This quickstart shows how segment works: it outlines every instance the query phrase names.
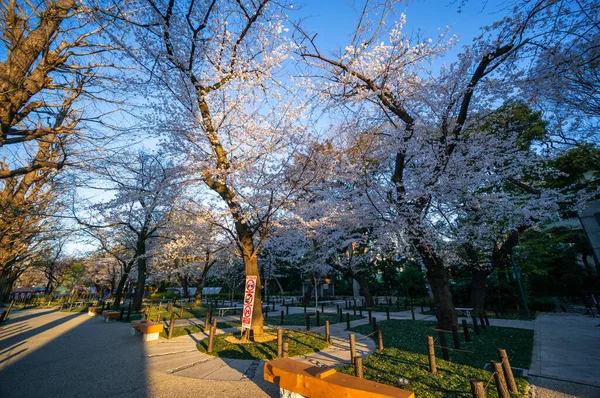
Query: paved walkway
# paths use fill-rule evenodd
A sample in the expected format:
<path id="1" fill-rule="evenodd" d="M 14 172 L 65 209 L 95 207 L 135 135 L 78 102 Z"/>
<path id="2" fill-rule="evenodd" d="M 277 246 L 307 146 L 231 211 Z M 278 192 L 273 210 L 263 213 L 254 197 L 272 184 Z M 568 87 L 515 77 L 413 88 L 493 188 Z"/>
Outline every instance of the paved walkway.
<path id="1" fill-rule="evenodd" d="M 546 313 L 538 315 L 535 324 L 535 335 L 534 350 L 531 367 L 529 373 L 531 381 L 536 388 L 539 397 L 557 398 L 568 397 L 586 397 L 595 398 L 600 397 L 600 326 L 600 319 L 577 314 Z"/>

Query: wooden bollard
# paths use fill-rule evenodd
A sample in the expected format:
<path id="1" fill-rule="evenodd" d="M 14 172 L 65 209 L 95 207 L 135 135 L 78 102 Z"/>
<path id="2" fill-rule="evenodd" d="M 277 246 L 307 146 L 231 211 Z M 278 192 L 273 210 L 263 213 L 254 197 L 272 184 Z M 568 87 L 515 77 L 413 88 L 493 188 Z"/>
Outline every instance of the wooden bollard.
<path id="1" fill-rule="evenodd" d="M 470 379 L 470 383 L 471 391 L 473 398 L 485 398 L 486 396 L 484 385 L 484 382 L 480 380 L 476 379 Z"/>
<path id="2" fill-rule="evenodd" d="M 479 316 L 479 318 L 482 330 L 483 329 L 487 328 L 486 327 L 484 318 L 483 313 L 480 313 Z"/>
<path id="3" fill-rule="evenodd" d="M 387 320 L 390 320 L 390 314 L 389 307 L 386 307 L 386 316 Z"/>
<path id="4" fill-rule="evenodd" d="M 342 309 L 341 307 L 339 310 L 339 322 L 343 322 L 344 320 Z"/>
<path id="5" fill-rule="evenodd" d="M 284 312 L 282 309 L 280 312 L 280 324 L 283 325 L 284 323 Z"/>
<path id="6" fill-rule="evenodd" d="M 132 307 L 132 303 L 130 302 L 128 306 L 127 318 L 127 322 L 130 322 L 130 319 Z"/>
<path id="7" fill-rule="evenodd" d="M 283 329 L 279 328 L 278 330 L 277 328 L 277 356 L 278 358 L 282 358 L 283 354 Z"/>
<path id="8" fill-rule="evenodd" d="M 350 328 L 350 314 L 348 313 L 346 313 L 346 329 L 349 330 Z"/>
<path id="9" fill-rule="evenodd" d="M 358 356 L 354 358 L 354 369 L 355 377 L 362 379 L 364 378 L 363 368 L 362 357 Z"/>
<path id="10" fill-rule="evenodd" d="M 119 318 L 122 322 L 123 318 L 123 317 L 125 309 L 126 308 L 122 307 L 120 309 L 120 318 Z"/>
<path id="11" fill-rule="evenodd" d="M 476 316 L 472 316 L 472 320 L 474 329 L 476 335 L 479 335 L 480 333 L 479 327 L 478 325 Z"/>
<path id="12" fill-rule="evenodd" d="M 306 307 L 307 309 L 306 304 L 304 304 L 303 309 L 304 309 L 304 313 L 308 312 L 306 310 Z"/>
<path id="13" fill-rule="evenodd" d="M 421 311 L 421 313 L 424 313 L 425 312 L 423 303 L 422 301 L 420 305 Z"/>
<path id="14" fill-rule="evenodd" d="M 330 337 L 330 327 L 329 320 L 326 320 L 325 323 L 325 339 L 329 344 L 331 340 Z"/>
<path id="15" fill-rule="evenodd" d="M 359 316 L 362 317 L 363 315 L 362 311 L 362 307 L 360 307 L 359 310 Z"/>
<path id="16" fill-rule="evenodd" d="M 272 302 L 272 311 L 275 311 L 275 302 Z"/>
<path id="17" fill-rule="evenodd" d="M 494 376 L 495 382 L 497 389 L 499 398 L 509 398 L 510 396 L 509 391 L 508 391 L 501 362 L 497 361 L 491 361 L 492 369 L 494 372 Z"/>
<path id="18" fill-rule="evenodd" d="M 505 349 L 498 348 L 497 350 L 499 358 L 501 362 L 507 386 L 510 392 L 518 393 L 518 389 L 513 375 L 508 356 Z"/>
<path id="19" fill-rule="evenodd" d="M 215 333 L 216 333 L 216 324 L 217 320 L 215 317 L 213 320 L 213 325 L 210 329 L 208 346 L 207 351 L 207 353 L 212 353 L 213 349 Z"/>
<path id="20" fill-rule="evenodd" d="M 356 346 L 355 335 L 352 333 L 350 333 L 349 336 L 350 356 L 350 360 L 353 364 L 356 356 Z"/>
<path id="21" fill-rule="evenodd" d="M 159 302 L 159 307 L 157 308 L 162 309 L 162 301 Z"/>
<path id="22" fill-rule="evenodd" d="M 316 311 L 316 326 L 319 327 L 320 325 L 320 312 L 318 311 Z"/>
<path id="23" fill-rule="evenodd" d="M 308 314 L 305 316 L 306 320 L 306 331 L 310 331 L 310 315 Z"/>
<path id="24" fill-rule="evenodd" d="M 372 323 L 372 311 L 370 310 L 368 310 L 368 315 L 369 323 Z"/>
<path id="25" fill-rule="evenodd" d="M 467 321 L 463 319 L 462 322 L 463 332 L 465 337 L 465 341 L 467 342 L 471 342 L 470 330 L 469 329 Z"/>
<path id="26" fill-rule="evenodd" d="M 486 326 L 490 326 L 489 318 L 488 317 L 487 313 L 484 313 L 484 318 Z"/>
<path id="27" fill-rule="evenodd" d="M 355 304 L 353 307 L 353 313 L 355 317 L 357 314 L 357 308 Z"/>
<path id="28" fill-rule="evenodd" d="M 324 309 L 324 304 L 321 304 L 321 312 L 324 313 L 325 312 Z"/>
<path id="29" fill-rule="evenodd" d="M 373 331 L 376 332 L 377 328 L 377 322 L 376 317 L 373 317 L 372 320 Z"/>
<path id="30" fill-rule="evenodd" d="M 175 321 L 174 323 L 174 320 L 175 315 L 172 311 L 171 313 L 169 325 L 168 338 L 169 341 L 172 337 Z"/>
<path id="31" fill-rule="evenodd" d="M 209 308 L 209 310 L 206 314 L 204 326 L 204 331 L 207 331 L 209 327 L 210 323 L 211 314 L 211 310 Z"/>
<path id="32" fill-rule="evenodd" d="M 416 320 L 415 315 L 414 306 L 411 307 L 411 312 L 412 320 Z"/>
<path id="33" fill-rule="evenodd" d="M 449 352 L 447 345 L 446 339 L 445 332 L 441 331 L 439 331 L 439 336 L 440 344 L 442 348 L 442 355 L 444 360 L 449 361 L 450 361 Z"/>
<path id="34" fill-rule="evenodd" d="M 377 325 L 377 332 L 378 348 L 376 348 L 380 351 L 384 349 L 382 333 L 381 326 L 379 325 Z"/>
<path id="35" fill-rule="evenodd" d="M 287 304 L 285 305 L 286 309 L 286 315 L 289 315 L 289 304 Z"/>
<path id="36" fill-rule="evenodd" d="M 183 304 L 180 308 L 180 312 L 179 317 L 182 318 L 183 318 L 184 309 Z"/>
<path id="37" fill-rule="evenodd" d="M 287 342 L 284 342 L 282 345 L 282 356 L 283 358 L 287 358 L 289 354 L 289 347 Z"/>
<path id="38" fill-rule="evenodd" d="M 460 341 L 458 331 L 458 329 L 456 325 L 452 325 L 452 332 L 454 347 L 456 349 L 460 349 Z"/>
<path id="39" fill-rule="evenodd" d="M 436 360 L 435 355 L 434 340 L 432 336 L 427 336 L 428 355 L 429 363 L 429 369 L 430 373 L 434 374 L 438 373 L 437 372 Z"/>

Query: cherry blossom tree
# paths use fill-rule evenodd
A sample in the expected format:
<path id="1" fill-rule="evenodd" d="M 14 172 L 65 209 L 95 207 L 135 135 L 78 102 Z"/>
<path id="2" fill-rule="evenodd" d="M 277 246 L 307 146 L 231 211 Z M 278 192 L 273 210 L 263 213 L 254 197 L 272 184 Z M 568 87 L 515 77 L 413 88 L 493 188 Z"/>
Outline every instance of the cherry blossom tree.
<path id="1" fill-rule="evenodd" d="M 296 187 L 295 182 L 287 180 L 284 171 L 294 160 L 295 149 L 303 143 L 304 108 L 279 75 L 293 45 L 285 38 L 284 13 L 287 2 L 264 0 L 254 2 L 232 1 L 187 2 L 140 0 L 119 15 L 124 27 L 134 35 L 135 43 L 126 43 L 133 60 L 145 68 L 146 75 L 152 77 L 147 92 L 154 105 L 150 119 L 158 132 L 168 134 L 169 146 L 179 157 L 194 180 L 198 182 L 199 193 L 215 212 L 218 223 L 234 240 L 238 254 L 243 260 L 246 275 L 259 277 L 258 250 L 268 234 L 271 218 L 287 204 Z M 260 290 L 262 281 L 258 278 L 251 328 L 256 336 L 263 334 L 263 321 Z"/>
<path id="2" fill-rule="evenodd" d="M 482 120 L 494 110 L 493 104 L 505 101 L 519 95 L 529 63 L 523 61 L 536 57 L 539 48 L 585 29 L 561 2 L 530 1 L 516 7 L 511 14 L 489 27 L 457 56 L 457 62 L 443 66 L 436 74 L 428 64 L 444 54 L 457 40 L 443 31 L 437 38 L 412 37 L 402 31 L 406 16 L 392 20 L 397 0 L 366 4 L 350 43 L 336 54 L 328 55 L 320 50 L 314 34 L 298 27 L 299 54 L 307 63 L 307 86 L 327 104 L 349 119 L 357 120 L 356 134 L 375 137 L 371 140 L 372 152 L 381 154 L 378 172 L 373 175 L 388 175 L 388 184 L 381 186 L 379 196 L 372 196 L 374 208 L 396 229 L 403 246 L 416 252 L 425 266 L 427 278 L 434 296 L 439 327 L 448 329 L 457 324 L 445 258 L 447 236 L 436 227 L 449 202 L 453 209 L 461 205 L 457 192 L 476 192 L 489 184 L 488 179 L 499 180 L 523 187 L 524 172 L 517 160 L 525 159 L 531 162 L 530 154 L 512 158 L 509 154 L 519 155 L 514 136 L 499 137 L 473 133 L 482 129 Z M 492 192 L 487 203 L 495 205 L 489 212 L 503 216 L 505 198 L 493 199 L 497 192 Z M 560 26 L 546 24 L 549 16 L 560 20 Z M 484 230 L 483 222 L 477 228 Z"/>
<path id="3" fill-rule="evenodd" d="M 120 277 L 116 290 L 115 305 L 119 305 L 124 287 L 132 267 L 137 267 L 137 282 L 134 300 L 134 310 L 140 310 L 147 274 L 147 263 L 156 240 L 160 238 L 162 230 L 167 224 L 174 205 L 181 192 L 180 170 L 161 155 L 148 153 L 142 151 L 135 153 L 125 151 L 111 155 L 110 161 L 104 160 L 96 163 L 94 168 L 95 176 L 85 184 L 89 188 L 99 189 L 105 192 L 112 192 L 115 196 L 109 200 L 98 203 L 89 203 L 83 217 L 76 214 L 76 218 L 101 245 L 103 250 L 112 257 L 121 266 Z"/>

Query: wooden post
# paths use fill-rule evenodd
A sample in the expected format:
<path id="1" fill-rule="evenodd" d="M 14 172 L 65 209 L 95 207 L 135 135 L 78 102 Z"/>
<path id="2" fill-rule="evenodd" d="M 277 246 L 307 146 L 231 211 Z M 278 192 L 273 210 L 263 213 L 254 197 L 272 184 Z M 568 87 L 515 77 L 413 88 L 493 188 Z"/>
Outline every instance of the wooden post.
<path id="1" fill-rule="evenodd" d="M 443 359 L 447 361 L 450 361 L 449 352 L 447 345 L 446 339 L 445 332 L 441 331 L 439 331 L 439 337 L 441 348 L 442 346 L 442 351 Z"/>
<path id="2" fill-rule="evenodd" d="M 411 308 L 411 312 L 412 320 L 416 320 L 415 316 L 414 307 L 413 305 Z"/>
<path id="3" fill-rule="evenodd" d="M 127 318 L 127 322 L 130 322 L 130 318 L 132 307 L 132 303 L 130 302 L 128 306 Z"/>
<path id="4" fill-rule="evenodd" d="M 179 317 L 182 318 L 183 318 L 184 309 L 183 305 L 181 305 Z"/>
<path id="5" fill-rule="evenodd" d="M 480 324 L 482 329 L 485 329 L 486 328 L 485 321 L 483 315 L 483 313 L 480 313 L 479 316 Z"/>
<path id="6" fill-rule="evenodd" d="M 272 305 L 272 311 L 275 311 L 275 303 L 273 300 Z"/>
<path id="7" fill-rule="evenodd" d="M 363 368 L 362 357 L 358 356 L 354 358 L 354 366 L 355 376 L 358 378 L 363 379 L 364 377 Z"/>
<path id="8" fill-rule="evenodd" d="M 429 369 L 430 373 L 434 374 L 438 373 L 437 372 L 435 353 L 434 344 L 434 340 L 432 336 L 427 336 L 428 355 L 429 361 Z"/>
<path id="9" fill-rule="evenodd" d="M 289 315 L 289 304 L 287 304 L 285 305 L 286 309 L 286 315 Z"/>
<path id="10" fill-rule="evenodd" d="M 350 355 L 350 360 L 353 365 L 356 355 L 356 346 L 355 335 L 352 333 L 349 334 Z"/>
<path id="11" fill-rule="evenodd" d="M 342 309 L 341 307 L 339 310 L 339 322 L 343 322 L 344 320 Z"/>
<path id="12" fill-rule="evenodd" d="M 321 307 L 321 312 L 324 313 L 325 312 L 324 309 L 324 305 L 322 302 Z"/>
<path id="13" fill-rule="evenodd" d="M 308 312 L 306 310 L 306 302 L 303 307 L 304 311 L 304 313 Z"/>
<path id="14" fill-rule="evenodd" d="M 346 313 L 346 329 L 349 330 L 350 328 L 350 314 L 348 313 Z"/>
<path id="15" fill-rule="evenodd" d="M 284 323 L 284 312 L 282 309 L 280 312 L 280 324 L 283 325 Z"/>
<path id="16" fill-rule="evenodd" d="M 422 301 L 420 305 L 421 311 L 421 313 L 424 313 L 425 312 L 423 303 Z"/>
<path id="17" fill-rule="evenodd" d="M 329 320 L 326 320 L 325 323 L 325 339 L 329 344 L 331 340 L 330 337 L 330 327 Z"/>
<path id="18" fill-rule="evenodd" d="M 458 329 L 456 325 L 452 325 L 452 332 L 454 347 L 456 349 L 460 349 L 460 341 L 458 331 Z"/>
<path id="19" fill-rule="evenodd" d="M 479 327 L 477 323 L 477 319 L 476 316 L 472 316 L 472 318 L 474 329 L 476 335 L 479 335 L 480 333 Z"/>
<path id="20" fill-rule="evenodd" d="M 120 310 L 120 318 L 119 318 L 122 322 L 124 313 L 125 308 L 123 307 L 121 307 Z"/>
<path id="21" fill-rule="evenodd" d="M 466 320 L 463 319 L 462 321 L 462 325 L 465 338 L 466 343 L 467 342 L 471 342 L 472 341 L 471 338 L 470 331 Z"/>
<path id="22" fill-rule="evenodd" d="M 372 311 L 370 310 L 368 310 L 368 315 L 369 323 L 372 323 Z"/>
<path id="23" fill-rule="evenodd" d="M 277 357 L 280 358 L 283 356 L 283 329 L 279 328 L 277 330 Z"/>
<path id="24" fill-rule="evenodd" d="M 353 307 L 353 313 L 356 317 L 357 313 L 357 310 L 356 303 Z"/>
<path id="25" fill-rule="evenodd" d="M 494 372 L 494 376 L 495 382 L 497 389 L 499 398 L 509 398 L 510 396 L 507 388 L 506 381 L 504 377 L 504 373 L 502 367 L 502 363 L 498 361 L 491 361 L 492 369 Z"/>
<path id="26" fill-rule="evenodd" d="M 208 346 L 207 351 L 207 353 L 212 353 L 213 349 L 215 333 L 216 333 L 216 318 L 214 318 L 213 321 L 213 325 L 210 329 Z"/>
<path id="27" fill-rule="evenodd" d="M 373 331 L 376 332 L 377 328 L 377 322 L 376 317 L 373 317 L 372 320 Z"/>
<path id="28" fill-rule="evenodd" d="M 282 354 L 283 358 L 287 358 L 289 354 L 289 349 L 287 341 L 282 344 Z"/>
<path id="29" fill-rule="evenodd" d="M 487 313 L 484 313 L 484 318 L 486 326 L 490 326 L 490 323 L 488 318 Z"/>
<path id="30" fill-rule="evenodd" d="M 168 338 L 169 341 L 172 337 L 174 326 L 174 319 L 175 315 L 172 311 L 171 313 L 169 325 Z"/>
<path id="31" fill-rule="evenodd" d="M 211 314 L 210 309 L 206 314 L 204 326 L 204 330 L 205 332 L 207 331 L 209 327 Z"/>
<path id="32" fill-rule="evenodd" d="M 359 316 L 362 317 L 363 316 L 362 311 L 362 307 L 360 307 L 359 310 Z"/>
<path id="33" fill-rule="evenodd" d="M 377 349 L 380 351 L 384 349 L 383 341 L 382 332 L 380 325 L 377 325 L 377 335 L 378 345 Z"/>
<path id="34" fill-rule="evenodd" d="M 320 325 L 320 312 L 318 311 L 316 311 L 316 326 L 319 327 Z"/>
<path id="35" fill-rule="evenodd" d="M 387 320 L 390 320 L 390 314 L 389 307 L 386 307 L 386 316 Z"/>
<path id="36" fill-rule="evenodd" d="M 508 356 L 505 349 L 498 348 L 497 350 L 500 361 L 501 361 L 504 374 L 509 391 L 514 393 L 518 393 L 518 389 L 513 375 Z"/>
<path id="37" fill-rule="evenodd" d="M 308 313 L 305 318 L 306 318 L 306 331 L 310 331 L 310 316 Z"/>
<path id="38" fill-rule="evenodd" d="M 476 379 L 470 379 L 470 383 L 471 391 L 473 398 L 485 398 L 486 396 L 484 385 L 484 382 L 480 380 Z"/>

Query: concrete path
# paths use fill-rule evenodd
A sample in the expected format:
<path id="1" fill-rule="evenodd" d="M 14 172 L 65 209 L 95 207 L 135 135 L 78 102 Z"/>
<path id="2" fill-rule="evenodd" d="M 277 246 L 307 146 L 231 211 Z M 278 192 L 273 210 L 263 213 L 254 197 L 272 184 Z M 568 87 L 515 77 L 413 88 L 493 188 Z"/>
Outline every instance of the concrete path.
<path id="1" fill-rule="evenodd" d="M 539 397 L 545 398 L 580 397 L 600 398 L 600 326 L 600 319 L 577 314 L 546 313 L 538 315 L 535 324 L 535 335 L 533 359 L 529 373 L 531 382 L 535 386 Z"/>
<path id="2" fill-rule="evenodd" d="M 265 360 L 248 360 L 220 358 L 199 352 L 196 347 L 197 343 L 208 337 L 204 332 L 191 335 L 184 336 L 170 340 L 161 340 L 154 344 L 149 345 L 146 354 L 148 365 L 150 369 L 179 376 L 207 380 L 221 380 L 238 381 L 247 380 L 256 381 L 263 380 Z M 330 327 L 332 345 L 323 351 L 293 358 L 301 361 L 322 367 L 337 367 L 350 362 L 350 357 L 348 337 L 349 332 L 344 330 L 346 324 L 335 324 Z M 357 341 L 357 354 L 364 357 L 372 353 L 375 349 L 375 345 L 372 339 L 355 333 Z M 358 320 L 351 323 L 351 327 L 368 323 L 368 320 Z M 218 329 L 217 334 L 234 332 L 238 329 Z M 322 334 L 322 328 L 316 328 L 315 331 L 319 330 Z M 304 329 L 299 327 L 293 327 L 293 329 Z"/>
<path id="3" fill-rule="evenodd" d="M 192 397 L 278 397 L 278 390 L 275 386 L 260 379 L 237 381 L 201 380 L 183 377 L 157 370 L 155 364 L 158 360 L 148 356 L 150 344 L 144 344 L 139 336 L 130 336 L 129 325 L 122 323 L 103 323 L 100 318 L 78 313 L 61 313 L 54 310 L 27 310 L 11 312 L 11 319 L 0 327 L 0 396 L 4 398 L 53 397 L 78 397 L 95 398 L 120 397 L 124 398 L 139 397 L 179 398 Z"/>

